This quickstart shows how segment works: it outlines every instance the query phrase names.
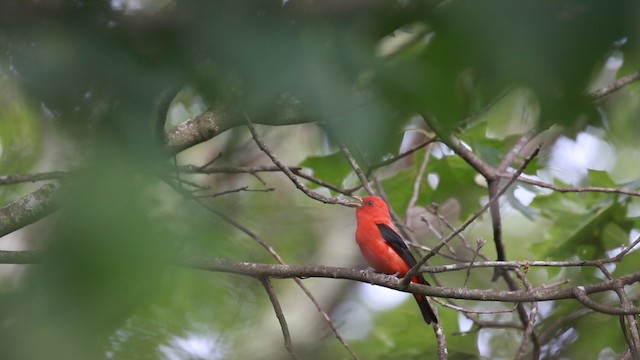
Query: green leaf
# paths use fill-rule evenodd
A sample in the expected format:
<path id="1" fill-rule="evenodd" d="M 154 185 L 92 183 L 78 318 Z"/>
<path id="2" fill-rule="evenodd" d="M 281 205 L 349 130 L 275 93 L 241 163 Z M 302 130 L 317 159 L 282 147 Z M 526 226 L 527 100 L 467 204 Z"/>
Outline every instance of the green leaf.
<path id="1" fill-rule="evenodd" d="M 608 199 L 602 201 L 603 194 L 590 194 L 584 195 L 555 193 L 548 196 L 538 196 L 531 205 L 540 209 L 542 215 L 553 221 L 551 228 L 546 232 L 545 241 L 534 245 L 534 251 L 543 251 L 545 256 L 555 259 L 565 259 L 569 257 L 577 256 L 582 259 L 591 259 L 604 256 L 605 252 L 626 240 L 634 222 L 626 218 L 627 208 L 626 204 Z"/>
<path id="2" fill-rule="evenodd" d="M 614 188 L 618 186 L 611 178 L 608 173 L 609 172 L 598 170 L 588 169 L 588 177 L 591 185 L 599 187 L 607 187 Z"/>
<path id="3" fill-rule="evenodd" d="M 313 172 L 313 176 L 332 184 L 340 185 L 344 179 L 349 173 L 351 171 L 351 167 L 344 156 L 340 151 L 332 154 L 324 156 L 311 156 L 306 158 L 300 165 L 300 166 L 311 169 Z"/>
<path id="4" fill-rule="evenodd" d="M 463 218 L 471 214 L 478 209 L 481 197 L 487 196 L 487 190 L 476 183 L 475 178 L 477 174 L 465 161 L 457 156 L 446 156 L 440 159 L 432 159 L 427 173 L 437 174 L 439 179 L 438 186 L 433 190 L 429 189 L 426 195 L 426 202 L 442 203 L 451 198 L 455 198 L 460 202 L 461 210 L 461 215 Z"/>

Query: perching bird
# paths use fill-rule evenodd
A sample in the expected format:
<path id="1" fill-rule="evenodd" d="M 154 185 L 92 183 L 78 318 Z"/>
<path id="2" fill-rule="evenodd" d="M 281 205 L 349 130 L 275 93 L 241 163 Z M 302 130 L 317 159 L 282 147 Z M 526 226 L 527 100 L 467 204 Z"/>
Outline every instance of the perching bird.
<path id="1" fill-rule="evenodd" d="M 367 196 L 362 199 L 362 203 L 356 210 L 357 225 L 356 236 L 356 242 L 369 265 L 377 272 L 404 277 L 410 268 L 414 266 L 417 262 L 392 223 L 387 204 L 382 198 L 375 196 Z M 414 295 L 426 323 L 438 322 L 436 315 L 424 295 Z M 412 278 L 411 282 L 427 285 L 431 285 L 419 274 Z"/>

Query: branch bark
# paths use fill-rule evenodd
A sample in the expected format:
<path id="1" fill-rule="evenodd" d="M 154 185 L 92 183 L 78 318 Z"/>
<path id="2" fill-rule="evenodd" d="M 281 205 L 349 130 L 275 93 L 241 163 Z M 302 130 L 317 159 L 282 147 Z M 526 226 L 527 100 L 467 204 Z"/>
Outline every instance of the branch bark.
<path id="1" fill-rule="evenodd" d="M 640 309 L 633 307 L 622 308 L 596 304 L 585 296 L 591 294 L 612 291 L 635 283 L 640 282 L 640 271 L 597 283 L 581 285 L 562 289 L 554 288 L 547 288 L 523 290 L 495 290 L 454 288 L 435 286 L 429 286 L 411 283 L 407 286 L 402 284 L 402 279 L 393 276 L 350 268 L 323 266 L 273 264 L 231 261 L 233 260 L 195 256 L 188 256 L 176 259 L 173 264 L 182 267 L 213 272 L 221 272 L 260 278 L 290 279 L 295 278 L 320 278 L 352 280 L 381 286 L 400 291 L 435 297 L 482 301 L 525 302 L 546 301 L 570 299 L 576 299 L 586 304 L 591 309 L 605 313 L 618 315 L 631 314 L 640 314 Z M 0 264 L 39 264 L 45 262 L 47 255 L 44 251 L 0 251 Z"/>
<path id="2" fill-rule="evenodd" d="M 56 211 L 61 205 L 55 200 L 60 187 L 59 183 L 51 183 L 43 186 L 39 189 L 16 200 L 0 209 L 0 237 L 1 237 L 35 222 L 40 219 Z"/>

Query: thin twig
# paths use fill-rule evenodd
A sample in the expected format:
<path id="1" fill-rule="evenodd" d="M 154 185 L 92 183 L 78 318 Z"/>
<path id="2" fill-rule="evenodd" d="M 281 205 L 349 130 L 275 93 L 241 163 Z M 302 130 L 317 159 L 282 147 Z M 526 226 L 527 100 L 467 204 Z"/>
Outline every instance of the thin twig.
<path id="1" fill-rule="evenodd" d="M 255 233 L 236 221 L 225 214 L 197 199 L 196 200 L 199 204 L 218 216 L 237 229 L 251 238 L 263 247 L 273 257 L 282 265 L 286 265 L 282 257 L 277 253 L 275 249 Z M 359 360 L 358 356 L 348 344 L 333 321 L 325 310 L 321 306 L 317 300 L 304 284 L 299 277 L 294 277 L 293 279 L 301 290 L 303 291 L 316 307 L 316 308 L 325 320 L 342 346 L 348 351 L 354 360 Z"/>
<path id="2" fill-rule="evenodd" d="M 265 241 L 256 234 L 241 224 L 225 214 L 210 206 L 205 202 L 200 199 L 193 197 L 191 193 L 184 191 L 182 188 L 175 186 L 172 182 L 164 180 L 172 187 L 204 208 L 221 218 L 228 223 L 251 238 L 264 248 L 270 254 L 282 265 L 286 265 L 281 256 Z M 358 360 L 360 359 L 347 343 L 334 323 L 327 313 L 320 305 L 313 295 L 303 283 L 299 277 L 293 277 L 294 282 L 298 285 L 314 304 L 319 312 L 328 324 L 343 347 L 349 352 L 353 359 Z M 0 264 L 2 260 L 2 255 L 0 252 Z"/>
<path id="3" fill-rule="evenodd" d="M 30 174 L 22 174 L 4 175 L 0 175 L 0 185 L 16 184 L 18 183 L 33 182 L 53 180 L 59 180 L 63 178 L 68 173 L 61 171 L 52 171 L 50 172 L 46 172 Z"/>
<path id="4" fill-rule="evenodd" d="M 467 309 L 463 307 L 443 302 L 437 299 L 432 299 L 436 302 L 442 306 L 448 308 L 465 313 L 470 314 L 494 314 L 507 313 L 511 313 L 515 311 L 517 306 L 513 306 L 513 307 L 509 309 L 493 310 L 473 310 Z M 522 327 L 517 327 L 520 328 Z"/>
<path id="5" fill-rule="evenodd" d="M 410 281 L 412 277 L 416 275 L 422 265 L 440 249 L 449 241 L 454 238 L 474 221 L 491 206 L 492 203 L 498 200 L 501 195 L 515 182 L 518 176 L 523 172 L 526 167 L 540 151 L 541 147 L 540 144 L 524 161 L 518 170 L 514 174 L 514 175 L 506 185 L 492 198 L 457 229 L 451 233 L 436 246 L 432 250 L 429 254 L 426 255 L 410 270 L 402 281 L 404 285 L 407 285 Z"/>
<path id="6" fill-rule="evenodd" d="M 640 72 L 636 72 L 622 77 L 618 79 L 613 83 L 590 93 L 590 96 L 596 99 L 599 99 L 608 95 L 622 88 L 631 83 L 640 79 Z"/>
<path id="7" fill-rule="evenodd" d="M 353 193 L 339 187 L 324 181 L 313 176 L 305 173 L 300 170 L 292 170 L 293 173 L 309 181 L 318 185 L 326 188 L 338 193 L 349 196 Z"/>
<path id="8" fill-rule="evenodd" d="M 620 317 L 622 331 L 628 344 L 634 358 L 636 359 L 640 359 L 640 335 L 638 329 L 638 324 L 635 315 L 625 315 Z M 620 300 L 621 307 L 627 309 L 633 308 L 633 304 L 630 300 L 626 292 L 623 287 L 614 289 Z M 612 275 L 602 262 L 598 267 L 608 280 L 614 279 Z M 625 319 L 628 325 L 629 331 L 627 333 L 627 326 L 625 326 Z"/>
<path id="9" fill-rule="evenodd" d="M 275 188 L 257 189 L 251 189 L 247 186 L 241 186 L 243 187 L 228 190 L 216 193 L 210 194 L 197 195 L 196 197 L 201 198 L 211 198 L 218 197 L 224 195 L 241 192 L 270 192 L 275 191 Z"/>
<path id="10" fill-rule="evenodd" d="M 384 160 L 377 163 L 371 165 L 368 170 L 366 174 L 368 177 L 375 170 L 382 167 L 389 165 L 405 157 L 410 155 L 415 152 L 435 142 L 439 138 L 435 137 L 431 137 L 420 144 L 406 151 L 395 156 L 390 157 Z"/>
<path id="11" fill-rule="evenodd" d="M 294 280 L 316 307 L 316 308 L 323 317 L 332 330 L 334 334 L 343 347 L 348 351 L 354 360 L 361 360 L 357 355 L 351 348 L 342 336 L 340 332 L 337 328 L 333 320 L 329 316 L 327 312 L 322 308 L 320 304 L 317 300 L 308 289 L 307 287 L 302 284 L 302 280 L 299 278 L 294 278 Z"/>
<path id="12" fill-rule="evenodd" d="M 422 162 L 418 173 L 415 179 L 413 186 L 413 191 L 410 199 L 406 209 L 406 214 L 408 215 L 411 209 L 415 207 L 416 203 L 417 203 L 423 178 L 427 168 L 429 162 L 431 151 L 431 146 L 428 146 L 425 151 L 424 157 Z M 408 225 L 409 217 L 407 216 L 405 220 L 405 224 Z"/>
<path id="13" fill-rule="evenodd" d="M 489 211 L 491 217 L 492 225 L 493 239 L 496 250 L 496 260 L 501 261 L 506 260 L 506 250 L 504 246 L 504 242 L 502 240 L 502 224 L 500 206 L 499 201 L 496 201 L 490 204 Z M 487 179 L 489 198 L 497 198 L 496 194 L 499 192 L 499 179 L 491 178 L 493 179 Z M 495 268 L 493 277 L 491 281 L 495 281 L 500 275 L 503 275 L 503 271 L 499 268 Z"/>
<path id="14" fill-rule="evenodd" d="M 534 333 L 534 326 L 538 310 L 538 302 L 532 302 L 528 320 L 523 322 L 525 327 L 522 340 L 514 359 L 518 360 L 522 359 L 525 354 L 526 349 L 528 345 L 529 339 L 531 339 L 533 343 L 533 358 L 537 359 L 539 358 L 540 348 L 539 340 L 536 333 Z M 524 285 L 527 291 L 532 291 L 533 287 L 532 286 L 522 271 L 516 270 L 516 273 Z M 519 303 L 516 309 L 526 315 L 526 311 L 524 308 L 523 303 Z"/>
<path id="15" fill-rule="evenodd" d="M 261 172 L 278 172 L 282 171 L 280 167 L 272 165 L 268 166 L 240 167 L 227 167 L 223 166 L 213 167 L 202 167 L 194 165 L 185 165 L 180 167 L 181 171 L 185 173 L 202 174 L 232 173 L 247 173 L 251 174 Z M 303 168 L 296 166 L 287 166 L 292 171 L 300 170 Z"/>
<path id="16" fill-rule="evenodd" d="M 482 248 L 486 243 L 485 239 L 479 238 L 481 239 L 477 239 L 476 245 L 476 249 L 472 258 L 470 262 L 470 265 L 467 271 L 464 282 L 463 287 L 467 288 L 468 280 L 470 278 L 471 274 L 471 269 L 474 267 L 472 266 L 476 259 Z"/>
<path id="17" fill-rule="evenodd" d="M 268 277 L 264 277 L 259 279 L 264 288 L 272 304 L 275 313 L 280 325 L 283 335 L 285 347 L 293 359 L 297 359 L 299 358 L 296 354 L 293 347 L 287 323 L 283 313 L 277 297 L 270 281 Z"/>
<path id="18" fill-rule="evenodd" d="M 341 144 L 338 145 L 345 156 L 347 160 L 353 169 L 356 175 L 359 179 L 361 183 L 369 195 L 375 195 L 376 193 L 371 186 L 367 177 L 362 170 L 358 165 L 355 159 L 347 147 Z"/>
<path id="19" fill-rule="evenodd" d="M 430 207 L 426 207 L 427 211 L 436 216 L 441 223 L 444 223 L 447 228 L 451 231 L 455 231 L 456 228 L 441 214 L 439 213 L 437 205 L 433 205 Z M 462 245 L 468 250 L 473 253 L 475 253 L 475 248 L 473 248 L 467 240 L 463 233 L 459 233 L 457 236 L 461 241 Z M 488 257 L 481 253 L 478 253 L 478 256 L 484 260 L 488 260 Z"/>
<path id="20" fill-rule="evenodd" d="M 443 240 L 445 236 L 444 236 L 442 231 L 438 229 L 435 228 L 432 224 L 426 217 L 422 216 L 420 216 L 420 220 L 427 225 L 428 229 L 434 234 L 437 236 L 439 240 Z M 451 254 L 449 258 L 455 259 L 459 259 L 456 254 L 456 252 L 454 248 L 448 244 L 446 245 L 447 249 L 449 252 Z M 438 254 L 442 256 L 442 253 Z M 459 260 L 462 261 L 464 260 Z"/>
<path id="21" fill-rule="evenodd" d="M 628 308 L 620 307 L 614 307 L 601 304 L 596 302 L 592 300 L 588 297 L 587 292 L 584 286 L 577 286 L 572 289 L 574 297 L 579 301 L 585 306 L 597 312 L 614 315 L 636 315 L 640 314 L 640 308 L 634 307 L 632 306 Z M 618 286 L 614 286 L 611 290 L 618 288 Z"/>
<path id="22" fill-rule="evenodd" d="M 204 164 L 199 167 L 200 169 L 204 169 L 211 165 L 219 159 L 221 158 L 222 154 L 222 152 L 220 152 L 210 160 Z"/>
<path id="23" fill-rule="evenodd" d="M 427 253 L 431 251 L 432 249 L 426 246 L 419 244 L 407 241 L 405 241 L 407 245 L 408 246 L 413 248 Z M 455 261 L 464 261 L 459 258 L 455 256 L 450 255 L 440 251 L 439 250 L 436 254 L 441 257 L 447 259 L 449 259 Z"/>
<path id="24" fill-rule="evenodd" d="M 272 161 L 293 183 L 295 187 L 302 191 L 306 195 L 311 198 L 327 204 L 338 204 L 350 207 L 357 207 L 359 203 L 335 197 L 328 197 L 311 190 L 301 183 L 293 172 L 279 160 L 277 156 L 268 148 L 257 132 L 246 113 L 244 113 L 246 124 L 251 133 L 254 140 L 257 145 Z"/>
<path id="25" fill-rule="evenodd" d="M 509 151 L 502 160 L 496 169 L 497 172 L 502 173 L 512 164 L 518 154 L 522 149 L 535 135 L 535 131 L 530 131 L 522 136 L 516 143 Z"/>

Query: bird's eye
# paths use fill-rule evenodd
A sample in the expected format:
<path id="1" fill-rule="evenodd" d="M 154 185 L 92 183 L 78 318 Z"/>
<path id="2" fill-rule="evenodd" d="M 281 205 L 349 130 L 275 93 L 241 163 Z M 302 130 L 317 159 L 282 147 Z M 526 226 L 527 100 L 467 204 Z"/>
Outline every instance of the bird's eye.
<path id="1" fill-rule="evenodd" d="M 369 206 L 373 206 L 374 202 L 371 200 L 369 200 L 368 203 Z"/>

